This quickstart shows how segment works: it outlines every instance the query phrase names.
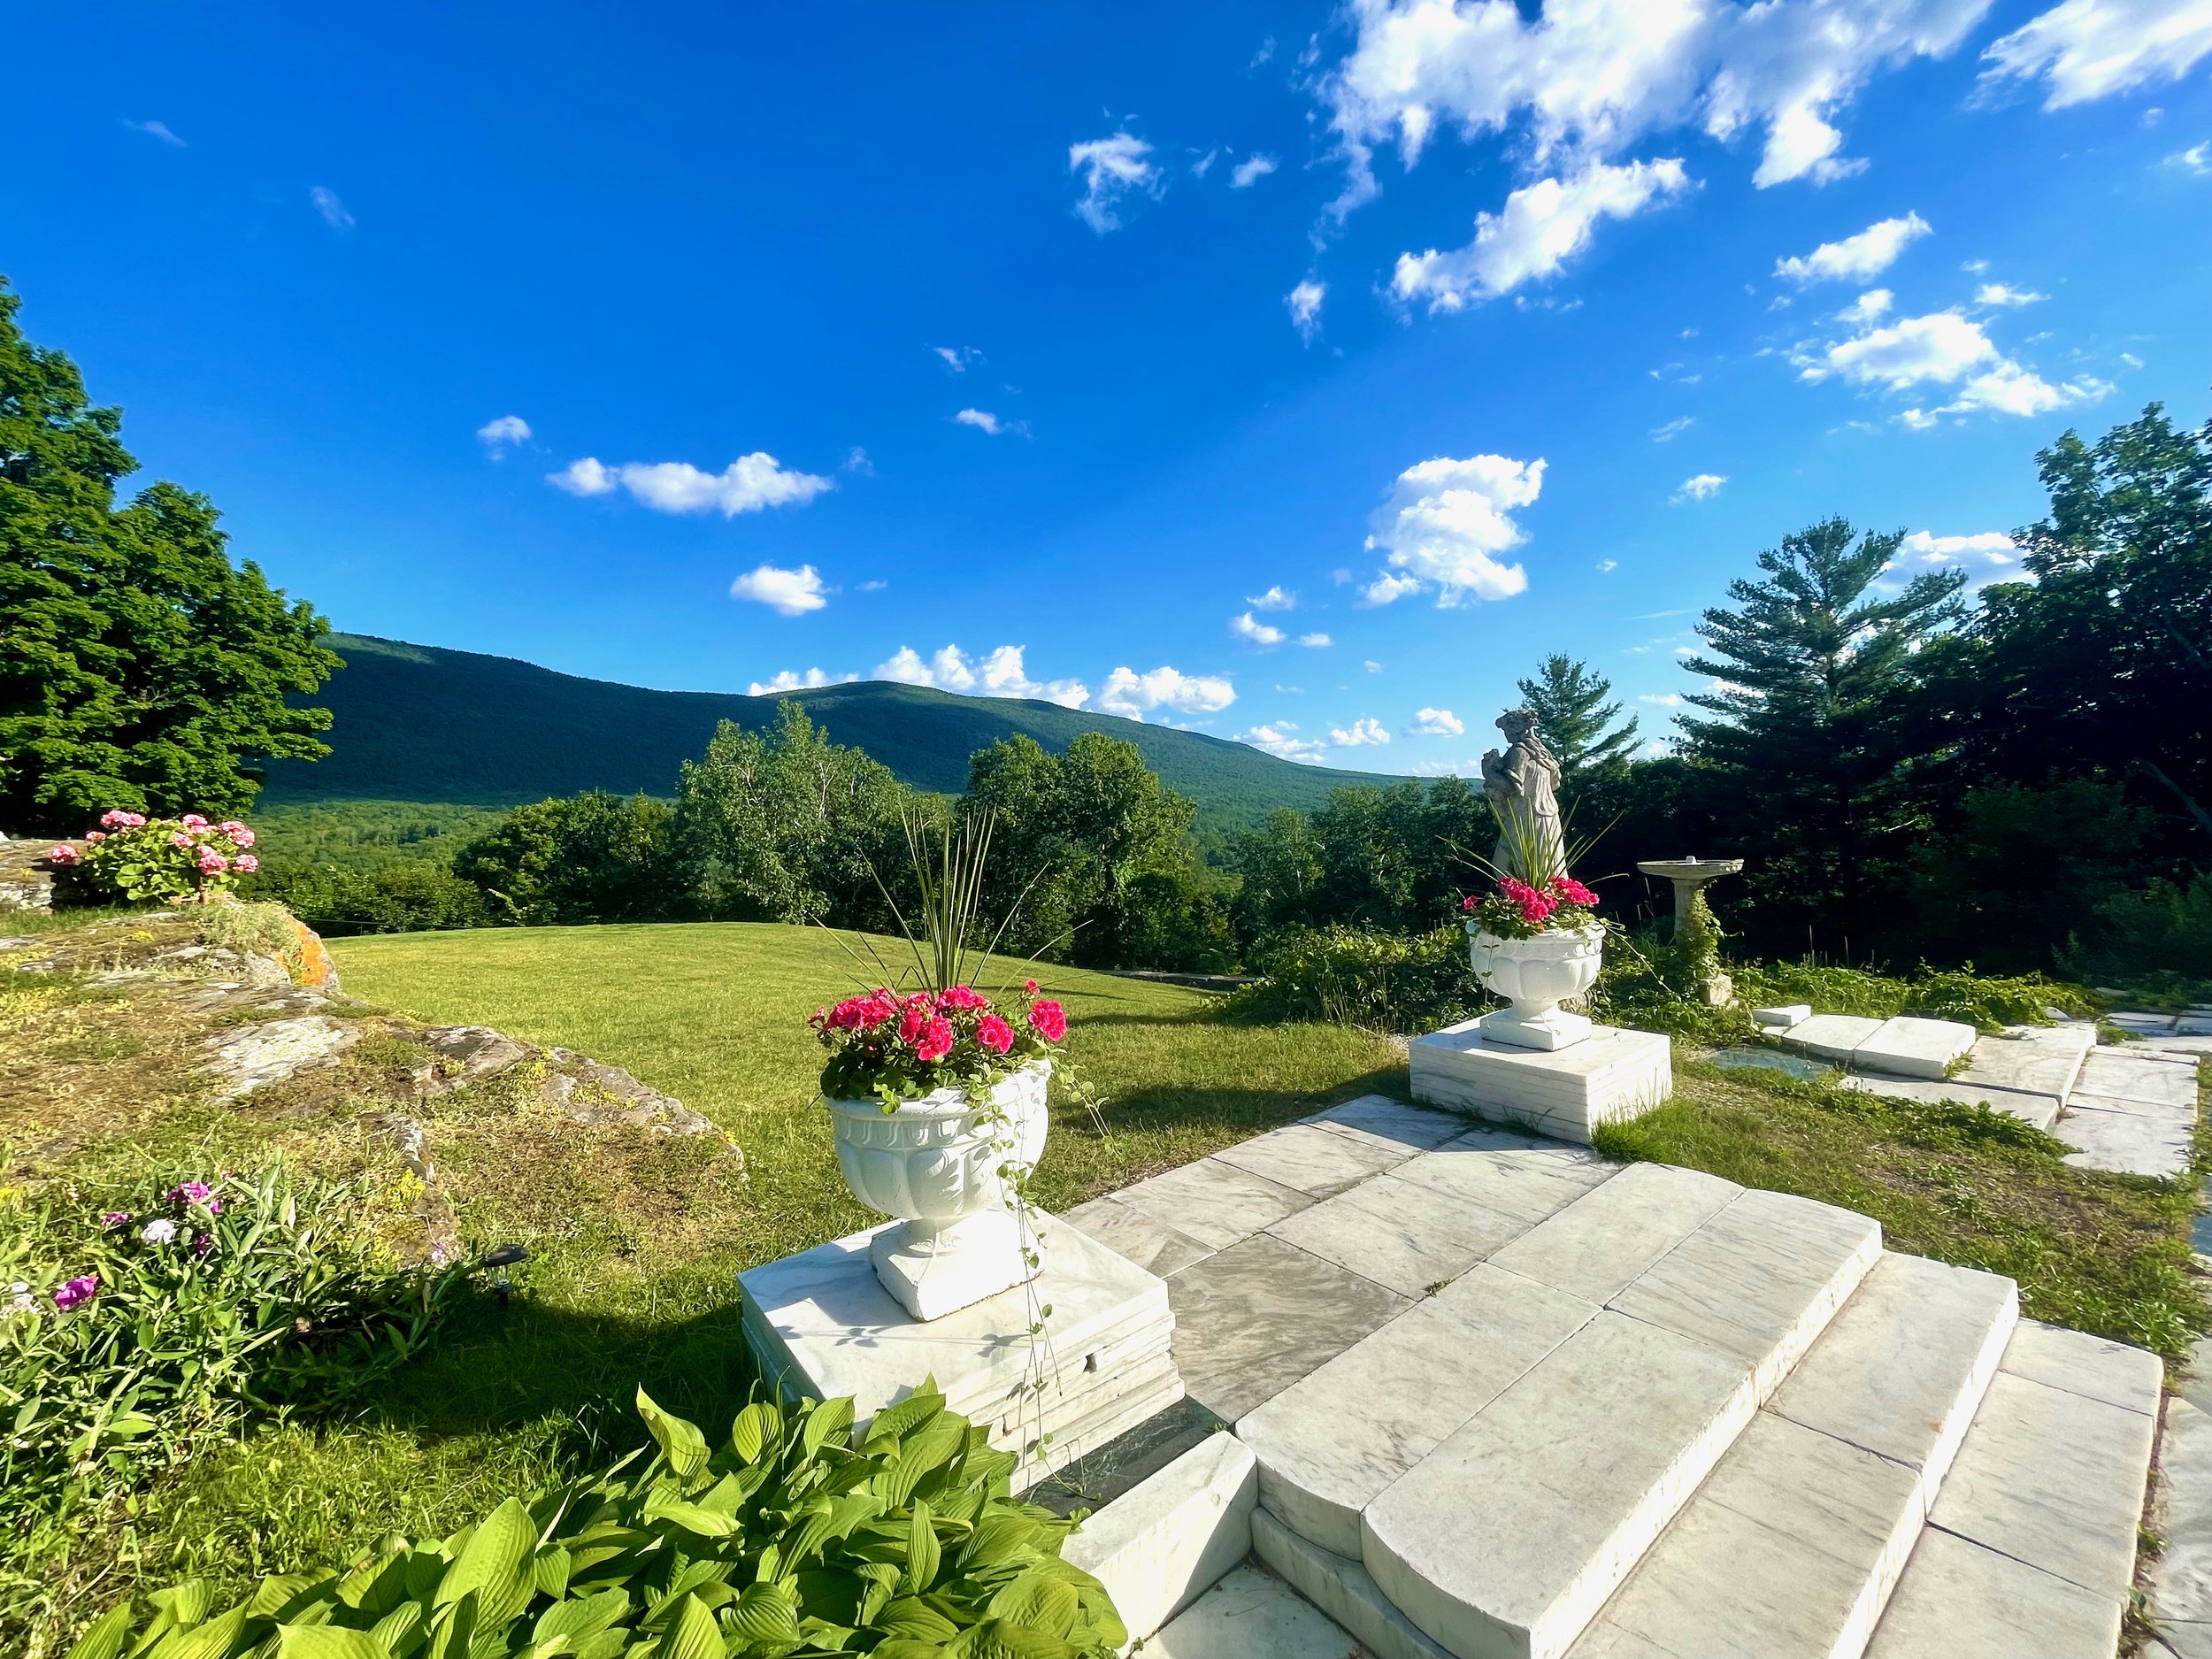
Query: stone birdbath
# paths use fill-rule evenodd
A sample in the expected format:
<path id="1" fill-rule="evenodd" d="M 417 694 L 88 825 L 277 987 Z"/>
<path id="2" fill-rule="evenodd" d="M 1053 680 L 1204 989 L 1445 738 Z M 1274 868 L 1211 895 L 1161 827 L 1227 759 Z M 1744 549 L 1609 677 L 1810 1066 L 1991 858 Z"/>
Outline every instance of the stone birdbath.
<path id="1" fill-rule="evenodd" d="M 1715 879 L 1742 872 L 1742 859 L 1701 859 L 1693 856 L 1672 859 L 1638 862 L 1637 870 L 1647 876 L 1667 879 L 1672 884 L 1674 897 L 1674 937 L 1679 938 L 1703 889 Z M 1728 976 L 1716 972 L 1706 979 L 1703 989 L 1708 1005 L 1718 1006 L 1727 1002 L 1733 990 Z"/>

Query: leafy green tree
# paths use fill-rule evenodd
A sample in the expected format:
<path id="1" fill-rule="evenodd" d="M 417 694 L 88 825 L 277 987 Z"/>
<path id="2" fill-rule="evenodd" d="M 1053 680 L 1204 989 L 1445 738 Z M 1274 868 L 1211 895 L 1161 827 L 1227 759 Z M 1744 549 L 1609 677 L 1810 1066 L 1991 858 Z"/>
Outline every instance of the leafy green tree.
<path id="1" fill-rule="evenodd" d="M 254 565 L 233 565 L 208 499 L 161 481 L 117 507 L 114 486 L 138 465 L 119 442 L 120 411 L 90 405 L 76 367 L 65 355 L 27 342 L 15 321 L 19 298 L 0 284 L 0 824 L 13 831 L 74 833 L 108 807 L 162 814 L 244 812 L 261 786 L 258 758 L 316 759 L 329 752 L 312 734 L 329 726 L 327 710 L 288 705 L 285 693 L 312 694 L 340 664 L 322 642 L 329 626 L 304 603 L 288 603 Z"/>
<path id="2" fill-rule="evenodd" d="M 1716 718 L 1683 719 L 1689 757 L 1716 772 L 1734 808 L 1723 826 L 1734 844 L 1716 850 L 1747 858 L 1743 881 L 1761 943 L 1770 950 L 1799 946 L 1808 927 L 1827 950 L 1893 926 L 1901 885 L 1919 822 L 1910 802 L 1906 711 L 1924 645 L 1959 618 L 1960 572 L 1924 572 L 1886 590 L 1876 584 L 1894 565 L 1903 533 L 1858 534 L 1840 518 L 1813 525 L 1757 557 L 1763 580 L 1736 580 L 1727 589 L 1732 607 L 1707 610 L 1699 628 L 1708 650 L 1685 664 L 1717 685 L 1685 700 Z"/>
<path id="3" fill-rule="evenodd" d="M 1320 844 L 1306 815 L 1286 806 L 1271 813 L 1263 827 L 1239 834 L 1231 845 L 1228 862 L 1240 880 L 1233 912 L 1237 936 L 1248 951 L 1289 929 L 1314 926 L 1323 872 Z"/>
<path id="4" fill-rule="evenodd" d="M 672 810 L 666 803 L 641 795 L 627 799 L 596 791 L 519 807 L 490 833 L 470 842 L 454 856 L 454 872 L 482 891 L 493 916 L 529 926 L 643 919 L 681 913 L 687 902 L 671 855 Z"/>
<path id="5" fill-rule="evenodd" d="M 1556 653 L 1546 658 L 1535 677 L 1517 682 L 1525 705 L 1536 714 L 1540 733 L 1560 763 L 1563 780 L 1573 784 L 1593 773 L 1624 766 L 1638 737 L 1638 723 L 1632 716 L 1622 721 L 1622 703 L 1607 701 L 1612 691 L 1611 682 L 1580 661 Z"/>
<path id="6" fill-rule="evenodd" d="M 1312 907 L 1315 924 L 1344 923 L 1397 932 L 1425 933 L 1449 918 L 1456 897 L 1480 879 L 1465 860 L 1467 852 L 1487 853 L 1495 838 L 1495 825 L 1479 789 L 1457 777 L 1444 777 L 1425 785 L 1413 780 L 1388 787 L 1362 786 L 1335 790 L 1310 824 L 1322 866 Z"/>

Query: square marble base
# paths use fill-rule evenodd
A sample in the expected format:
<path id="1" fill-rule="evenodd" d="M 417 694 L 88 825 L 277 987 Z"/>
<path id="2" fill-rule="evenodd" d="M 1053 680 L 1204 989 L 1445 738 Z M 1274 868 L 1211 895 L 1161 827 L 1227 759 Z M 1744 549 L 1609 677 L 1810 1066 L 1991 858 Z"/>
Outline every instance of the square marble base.
<path id="1" fill-rule="evenodd" d="M 1509 1006 L 1482 1016 L 1476 1023 L 1486 1042 L 1494 1045 L 1551 1052 L 1571 1047 L 1587 1039 L 1595 1029 L 1591 1019 L 1556 1006 L 1525 1018 L 1516 1008 Z"/>
<path id="2" fill-rule="evenodd" d="M 1417 1039 L 1409 1045 L 1413 1096 L 1422 1102 L 1522 1125 L 1544 1135 L 1586 1143 L 1596 1126 L 1638 1117 L 1670 1098 L 1672 1082 L 1671 1040 L 1665 1035 L 1600 1025 L 1584 1041 L 1550 1053 L 1486 1041 L 1477 1020 L 1470 1020 Z"/>
<path id="3" fill-rule="evenodd" d="M 1036 1279 L 932 1320 L 918 1320 L 883 1286 L 871 1256 L 874 1241 L 900 1225 L 892 1222 L 750 1270 L 740 1276 L 742 1327 L 760 1371 L 787 1398 L 852 1396 L 858 1425 L 933 1378 L 951 1409 L 989 1429 L 994 1444 L 1023 1455 L 1014 1483 L 1022 1487 L 1179 1402 L 1185 1391 L 1170 1348 L 1174 1322 L 1164 1282 L 1073 1227 L 1038 1212 L 1044 1265 Z M 1029 1335 L 1041 1307 L 1053 1310 L 1038 1339 Z"/>
<path id="4" fill-rule="evenodd" d="M 871 1241 L 870 1257 L 881 1284 L 917 1321 L 932 1321 L 1023 1284 L 1034 1276 L 1019 1224 L 1009 1210 L 985 1210 L 932 1235 L 918 1238 L 911 1222 L 875 1233 Z"/>

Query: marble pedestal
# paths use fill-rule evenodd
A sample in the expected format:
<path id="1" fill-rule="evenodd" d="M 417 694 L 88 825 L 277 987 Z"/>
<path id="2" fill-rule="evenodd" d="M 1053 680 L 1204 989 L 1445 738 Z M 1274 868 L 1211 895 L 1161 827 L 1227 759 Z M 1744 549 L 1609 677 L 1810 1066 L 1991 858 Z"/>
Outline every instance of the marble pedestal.
<path id="1" fill-rule="evenodd" d="M 1020 1225 L 1010 1211 L 990 1208 L 962 1218 L 930 1234 L 917 1238 L 913 1222 L 877 1232 L 870 1241 L 870 1257 L 883 1285 L 915 1320 L 932 1321 L 1021 1285 L 1034 1276 Z"/>
<path id="2" fill-rule="evenodd" d="M 1409 1046 L 1413 1096 L 1425 1103 L 1519 1125 L 1544 1135 L 1586 1143 L 1601 1124 L 1633 1118 L 1665 1101 L 1672 1093 L 1671 1040 L 1665 1035 L 1595 1025 L 1587 1039 L 1555 1051 L 1543 1051 L 1487 1041 L 1478 1020 L 1470 1020 L 1417 1039 Z"/>
<path id="3" fill-rule="evenodd" d="M 1044 1262 L 1036 1279 L 926 1322 L 914 1318 L 882 1285 L 871 1258 L 873 1242 L 898 1224 L 887 1224 L 749 1270 L 740 1276 L 742 1332 L 763 1375 L 787 1398 L 852 1396 L 861 1425 L 933 1377 L 950 1409 L 988 1428 L 994 1444 L 1023 1457 L 1013 1484 L 1020 1488 L 1178 1402 L 1185 1391 L 1169 1346 L 1174 1323 L 1164 1282 L 1076 1228 L 1036 1211 Z M 1039 1338 L 1029 1335 L 1041 1307 L 1052 1308 Z"/>

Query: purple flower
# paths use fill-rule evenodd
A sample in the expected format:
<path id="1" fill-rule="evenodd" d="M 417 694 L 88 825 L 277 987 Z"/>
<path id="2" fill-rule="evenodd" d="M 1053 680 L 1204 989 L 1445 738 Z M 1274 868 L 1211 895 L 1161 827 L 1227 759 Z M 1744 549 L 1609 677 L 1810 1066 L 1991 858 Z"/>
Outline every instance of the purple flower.
<path id="1" fill-rule="evenodd" d="M 171 1202 L 204 1205 L 208 1200 L 211 1190 L 207 1184 L 196 1180 L 182 1184 L 170 1190 L 165 1196 Z"/>
<path id="2" fill-rule="evenodd" d="M 58 1311 L 67 1312 L 90 1300 L 98 1293 L 98 1275 L 95 1272 L 71 1279 L 53 1293 L 53 1300 Z"/>
<path id="3" fill-rule="evenodd" d="M 127 1225 L 134 1218 L 130 1212 L 117 1210 L 108 1210 L 102 1213 L 102 1224 L 104 1228 L 115 1228 Z"/>
<path id="4" fill-rule="evenodd" d="M 214 1239 L 212 1233 L 203 1233 L 197 1238 L 193 1246 L 193 1252 L 196 1256 L 204 1258 L 210 1254 L 214 1247 Z"/>

